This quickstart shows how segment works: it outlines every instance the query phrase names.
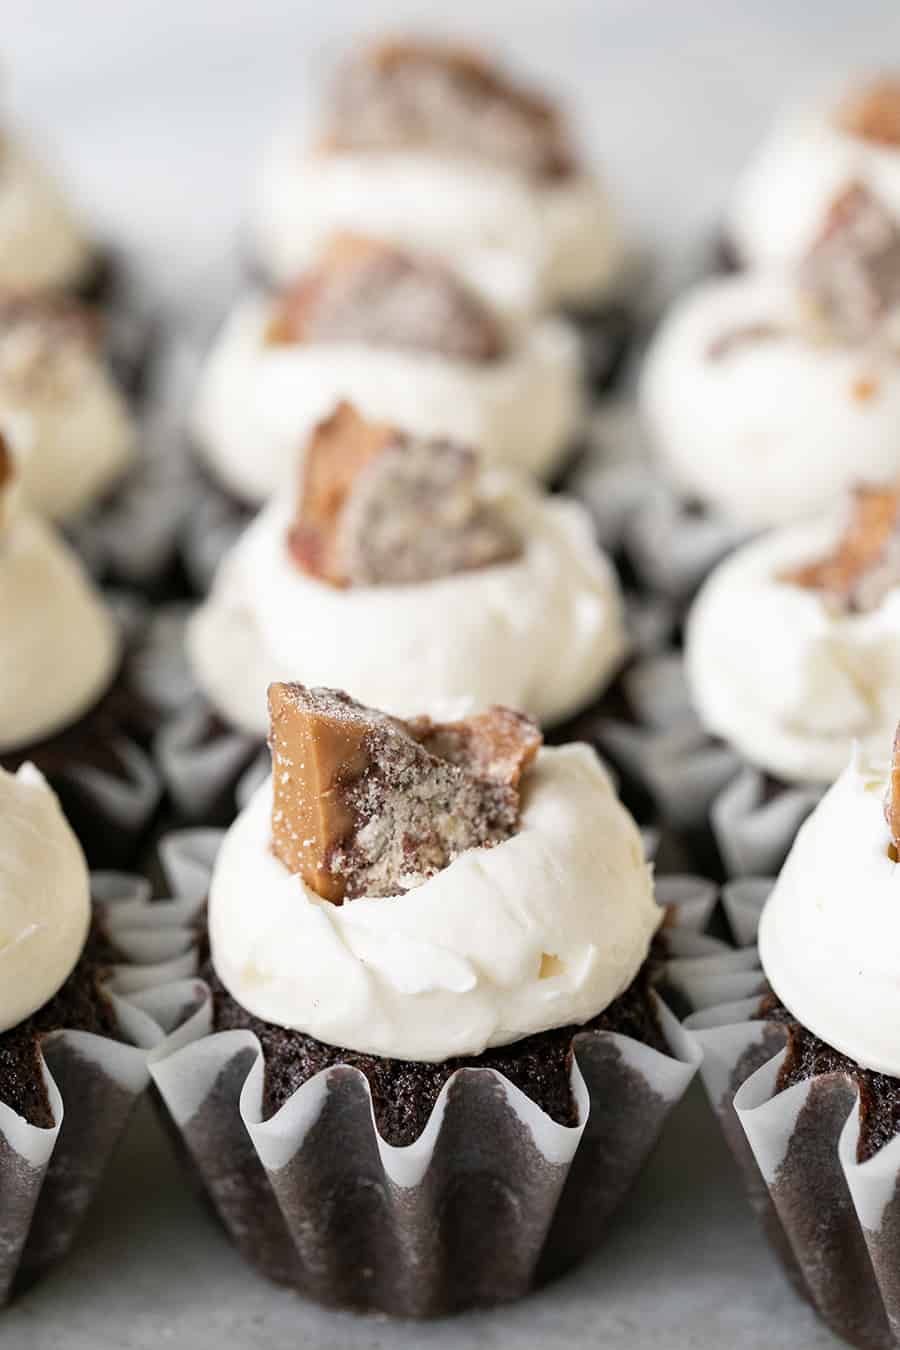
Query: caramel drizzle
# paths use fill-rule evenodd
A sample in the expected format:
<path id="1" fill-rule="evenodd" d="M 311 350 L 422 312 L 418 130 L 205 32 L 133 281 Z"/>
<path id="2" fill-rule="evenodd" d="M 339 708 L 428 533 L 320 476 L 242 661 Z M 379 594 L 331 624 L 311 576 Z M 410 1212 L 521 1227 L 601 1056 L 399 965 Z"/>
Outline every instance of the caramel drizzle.
<path id="1" fill-rule="evenodd" d="M 833 553 L 825 558 L 788 569 L 780 574 L 779 580 L 828 595 L 845 607 L 853 607 L 855 593 L 860 584 L 883 560 L 890 541 L 897 531 L 900 514 L 900 488 L 893 486 L 860 486 L 854 494 L 850 520 Z"/>

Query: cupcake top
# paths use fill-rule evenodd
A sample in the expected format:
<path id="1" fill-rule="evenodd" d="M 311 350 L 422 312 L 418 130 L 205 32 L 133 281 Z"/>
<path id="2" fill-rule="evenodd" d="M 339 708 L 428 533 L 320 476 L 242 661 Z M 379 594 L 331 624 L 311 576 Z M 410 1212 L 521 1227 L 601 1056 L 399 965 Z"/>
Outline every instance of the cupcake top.
<path id="1" fill-rule="evenodd" d="M 780 121 L 739 180 L 727 214 L 727 229 L 741 261 L 750 266 L 794 265 L 811 246 L 828 203 L 854 183 L 860 183 L 880 197 L 893 216 L 900 220 L 900 79 L 894 74 L 877 76 L 815 106 L 802 107 Z"/>
<path id="2" fill-rule="evenodd" d="M 539 179 L 563 179 L 575 171 L 576 159 L 567 128 L 558 108 L 545 97 L 515 82 L 473 48 L 436 42 L 391 39 L 370 44 L 346 64 L 336 80 L 327 114 L 324 142 L 327 148 L 361 150 L 414 149 L 487 161 Z"/>
<path id="3" fill-rule="evenodd" d="M 750 761 L 789 781 L 831 782 L 846 764 L 853 740 L 862 741 L 868 753 L 884 744 L 895 723 L 900 699 L 900 487 L 859 488 L 842 511 L 816 523 L 776 531 L 741 549 L 717 568 L 700 592 L 687 622 L 686 667 L 694 703 L 707 728 L 736 746 Z"/>
<path id="4" fill-rule="evenodd" d="M 63 814 L 57 798 L 40 773 L 27 763 L 13 775 L 0 768 L 0 1034 L 15 1026 L 48 1002 L 68 977 L 79 958 L 88 933 L 91 906 L 88 869 L 80 846 Z"/>
<path id="5" fill-rule="evenodd" d="M 621 806 L 596 756 L 584 745 L 542 750 L 538 730 L 527 718 L 502 708 L 451 723 L 389 717 L 334 691 L 276 683 L 269 691 L 273 772 L 227 834 L 216 862 L 208 903 L 212 960 L 225 987 L 250 1013 L 341 1047 L 391 1057 L 438 1061 L 595 1016 L 625 989 L 639 969 L 661 917 L 636 826 Z"/>
<path id="6" fill-rule="evenodd" d="M 897 954 L 900 949 L 900 738 L 896 739 L 891 762 L 887 739 L 877 760 L 856 750 L 849 764 L 802 827 L 763 912 L 759 933 L 760 958 L 767 978 L 778 997 L 802 1025 L 865 1068 L 900 1078 L 900 977 Z"/>
<path id="7" fill-rule="evenodd" d="M 97 315 L 72 300 L 58 298 L 27 298 L 7 292 L 0 295 L 0 420 L 12 434 L 25 501 L 38 513 L 57 519 L 69 518 L 108 490 L 129 464 L 135 449 L 135 432 L 130 413 L 106 366 L 100 346 L 100 325 Z"/>
<path id="8" fill-rule="evenodd" d="M 440 716 L 462 701 L 479 709 L 501 700 L 522 706 L 545 722 L 573 713 L 603 686 L 624 656 L 625 638 L 621 599 L 613 571 L 594 543 L 589 519 L 576 504 L 541 494 L 519 479 L 485 468 L 473 451 L 452 441 L 424 438 L 364 419 L 345 402 L 315 430 L 306 449 L 299 493 L 274 502 L 254 521 L 219 570 L 210 596 L 189 627 L 188 646 L 197 679 L 226 717 L 248 730 L 265 734 L 264 691 L 272 677 L 294 672 L 315 683 L 350 684 L 368 701 L 401 714 L 418 708 Z"/>
<path id="9" fill-rule="evenodd" d="M 343 65 L 334 83 L 311 150 L 296 125 L 275 139 L 265 159 L 255 208 L 254 233 L 260 261 L 269 274 L 283 280 L 309 261 L 326 235 L 337 228 L 369 232 L 402 244 L 425 247 L 445 258 L 503 271 L 514 259 L 534 280 L 544 304 L 589 302 L 605 289 L 624 258 L 621 241 L 602 185 L 581 166 L 566 117 L 555 103 L 510 77 L 481 53 L 450 43 L 389 38 L 364 46 Z"/>
<path id="10" fill-rule="evenodd" d="M 24 509 L 17 498 L 15 464 L 7 444 L 0 439 L 0 612 L 4 617 L 0 636 L 0 753 L 23 748 L 53 734 L 77 720 L 102 696 L 114 678 L 120 659 L 120 645 L 115 621 L 86 576 L 78 560 L 52 528 Z"/>
<path id="11" fill-rule="evenodd" d="M 76 216 L 58 186 L 35 159 L 19 136 L 7 129 L 0 133 L 0 289 L 9 289 L 21 293 L 32 293 L 76 287 L 88 277 L 94 262 L 93 251 Z"/>

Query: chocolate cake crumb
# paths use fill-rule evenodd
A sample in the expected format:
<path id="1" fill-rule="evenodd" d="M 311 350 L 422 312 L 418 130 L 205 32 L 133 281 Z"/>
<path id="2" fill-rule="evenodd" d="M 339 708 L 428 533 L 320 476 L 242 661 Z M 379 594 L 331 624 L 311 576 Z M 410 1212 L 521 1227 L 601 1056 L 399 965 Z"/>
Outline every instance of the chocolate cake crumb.
<path id="1" fill-rule="evenodd" d="M 489 364 L 506 354 L 506 339 L 500 322 L 478 294 L 441 263 L 374 240 L 346 234 L 335 237 L 319 265 L 305 274 L 277 300 L 266 338 L 271 345 L 346 342 L 442 355 L 448 359 L 477 364 Z"/>
<path id="2" fill-rule="evenodd" d="M 289 533 L 289 548 L 296 562 L 308 573 L 336 587 L 402 585 L 425 582 L 509 560 L 519 555 L 522 546 L 512 525 L 500 511 L 479 497 L 480 470 L 474 452 L 447 441 L 414 437 L 365 420 L 348 404 L 342 402 L 333 414 L 316 428 L 306 451 L 299 505 Z"/>
<path id="3" fill-rule="evenodd" d="M 900 487 L 890 486 L 859 487 L 854 494 L 849 522 L 833 553 L 826 558 L 783 571 L 778 579 L 786 583 L 821 592 L 834 608 L 852 612 L 868 612 L 878 607 L 888 592 L 900 583 Z"/>
<path id="4" fill-rule="evenodd" d="M 372 44 L 346 65 L 335 84 L 325 144 L 335 149 L 378 150 L 417 148 L 478 158 L 540 179 L 563 179 L 576 171 L 576 158 L 559 108 L 540 95 L 508 79 L 480 54 L 464 46 L 421 41 L 388 40 Z"/>
<path id="5" fill-rule="evenodd" d="M 799 1023 L 772 991 L 762 998 L 757 1013 L 757 1018 L 783 1024 L 787 1031 L 787 1054 L 779 1072 L 776 1088 L 779 1092 L 815 1077 L 836 1073 L 847 1078 L 860 1092 L 859 1113 L 860 1133 L 857 1154 L 858 1162 L 865 1162 L 900 1133 L 900 1080 L 881 1073 L 865 1069 L 851 1059 L 832 1048 Z"/>
<path id="6" fill-rule="evenodd" d="M 284 1029 L 252 1016 L 226 992 L 210 962 L 200 971 L 213 993 L 213 1030 L 247 1029 L 259 1037 L 265 1061 L 264 1116 L 270 1119 L 303 1083 L 322 1070 L 341 1064 L 360 1069 L 370 1084 L 377 1127 L 384 1140 L 398 1147 L 412 1143 L 423 1132 L 443 1085 L 458 1068 L 492 1068 L 505 1076 L 557 1123 L 569 1126 L 577 1124 L 577 1107 L 569 1087 L 574 1038 L 583 1031 L 606 1030 L 629 1036 L 666 1054 L 667 1046 L 651 995 L 651 975 L 648 961 L 627 990 L 603 1012 L 583 1025 L 569 1025 L 533 1035 L 507 1046 L 490 1049 L 477 1056 L 462 1056 L 438 1063 L 408 1061 L 379 1057 L 331 1046 L 300 1032 Z"/>
<path id="7" fill-rule="evenodd" d="M 95 916 L 82 956 L 72 973 L 54 997 L 22 1023 L 0 1034 L 0 1101 L 37 1128 L 51 1128 L 53 1116 L 40 1065 L 40 1046 L 42 1038 L 50 1032 L 62 1029 L 80 1030 L 115 1039 L 121 1038 L 113 1006 L 100 987 L 110 965 L 121 958 L 106 934 L 100 922 Z"/>
<path id="8" fill-rule="evenodd" d="M 874 337 L 883 321 L 900 305 L 900 223 L 865 185 L 854 183 L 841 192 L 831 205 L 820 234 L 799 267 L 798 282 L 812 328 L 845 341 L 864 342 Z"/>
<path id="9" fill-rule="evenodd" d="M 469 848 L 494 845 L 512 836 L 518 825 L 520 774 L 540 748 L 541 734 L 531 719 L 498 707 L 478 717 L 450 724 L 432 723 L 427 717 L 405 722 L 357 703 L 344 692 L 276 682 L 269 689 L 273 783 L 272 848 L 278 858 L 322 897 L 336 903 L 359 896 L 391 896 L 414 888 Z"/>
<path id="10" fill-rule="evenodd" d="M 877 144 L 893 147 L 900 147 L 900 79 L 893 76 L 884 76 L 852 92 L 839 106 L 836 120 L 839 127 L 846 132 Z"/>

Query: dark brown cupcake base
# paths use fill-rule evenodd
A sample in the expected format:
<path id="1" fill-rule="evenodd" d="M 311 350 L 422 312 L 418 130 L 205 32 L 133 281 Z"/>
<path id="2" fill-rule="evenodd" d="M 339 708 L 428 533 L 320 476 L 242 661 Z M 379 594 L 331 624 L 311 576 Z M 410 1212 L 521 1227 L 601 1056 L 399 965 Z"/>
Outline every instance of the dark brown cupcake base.
<path id="1" fill-rule="evenodd" d="M 266 1118 L 273 1116 L 300 1086 L 323 1070 L 342 1065 L 360 1070 L 369 1083 L 377 1127 L 382 1138 L 396 1147 L 408 1145 L 422 1134 L 445 1083 L 460 1069 L 493 1069 L 504 1076 L 561 1126 L 575 1126 L 578 1112 L 570 1087 L 574 1037 L 582 1033 L 602 1030 L 623 1034 L 666 1054 L 666 1045 L 651 994 L 651 974 L 656 964 L 649 959 L 630 987 L 602 1013 L 582 1026 L 570 1025 L 530 1036 L 509 1046 L 490 1049 L 477 1056 L 456 1057 L 440 1063 L 414 1062 L 383 1058 L 328 1045 L 308 1035 L 269 1024 L 249 1014 L 223 987 L 209 961 L 200 972 L 213 994 L 213 1031 L 250 1030 L 259 1038 L 265 1060 L 264 1111 Z"/>
<path id="2" fill-rule="evenodd" d="M 27 762 L 37 765 L 59 797 L 64 813 L 81 842 L 91 868 L 123 868 L 133 861 L 152 819 L 159 800 L 158 775 L 143 747 L 148 744 L 154 725 L 154 713 L 131 688 L 124 668 L 103 698 L 75 723 L 46 739 L 0 754 L 0 767 L 11 773 Z M 112 797 L 122 796 L 122 810 L 113 805 Z M 97 774 L 103 781 L 99 792 L 94 784 Z"/>

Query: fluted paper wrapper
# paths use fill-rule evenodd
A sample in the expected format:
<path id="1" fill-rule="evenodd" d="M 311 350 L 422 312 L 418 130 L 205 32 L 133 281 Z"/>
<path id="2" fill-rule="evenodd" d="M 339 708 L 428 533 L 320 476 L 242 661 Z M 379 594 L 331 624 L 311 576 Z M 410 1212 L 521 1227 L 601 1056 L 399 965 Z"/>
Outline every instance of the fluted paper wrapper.
<path id="1" fill-rule="evenodd" d="M 38 1128 L 0 1103 L 0 1307 L 68 1251 L 95 1196 L 107 1164 L 126 1127 L 135 1104 L 149 1084 L 147 1053 L 173 1031 L 197 1000 L 197 982 L 189 978 L 194 969 L 192 907 L 185 902 L 153 904 L 149 899 L 149 885 L 142 879 L 117 873 L 92 874 L 93 903 L 103 914 L 105 930 L 128 962 L 114 967 L 106 986 L 126 1044 L 84 1031 L 60 1029 L 42 1040 L 42 1069 L 55 1123 L 49 1128 Z"/>
<path id="2" fill-rule="evenodd" d="M 766 985 L 754 947 L 696 960 L 676 961 L 673 979 L 689 994 L 697 1010 L 684 1025 L 703 1053 L 701 1072 L 706 1091 L 739 1166 L 751 1203 L 792 1284 L 836 1333 L 865 1350 L 894 1350 L 900 1343 L 900 1138 L 896 1138 L 863 1164 L 857 1161 L 859 1123 L 857 1090 L 838 1074 L 822 1075 L 778 1093 L 777 1079 L 785 1051 L 785 1031 L 779 1024 L 752 1019 Z M 757 917 L 772 881 L 760 880 L 738 882 L 724 902 L 733 928 L 740 937 L 751 935 L 753 912 Z"/>
<path id="3" fill-rule="evenodd" d="M 621 774 L 626 801 L 650 799 L 659 824 L 683 837 L 690 861 L 697 867 L 730 879 L 778 872 L 800 827 L 820 799 L 823 788 L 775 782 L 745 762 L 733 748 L 708 736 L 692 709 L 680 652 L 672 649 L 643 657 L 624 675 L 626 700 L 634 715 L 631 720 L 601 717 L 593 730 L 593 739 Z"/>
<path id="4" fill-rule="evenodd" d="M 618 1034 L 592 1032 L 576 1035 L 572 1085 L 580 1116 L 577 1127 L 561 1127 L 495 1070 L 461 1069 L 446 1083 L 423 1134 L 409 1147 L 396 1148 L 379 1137 L 367 1081 L 357 1069 L 338 1066 L 304 1083 L 270 1120 L 263 1119 L 263 1064 L 259 1042 L 247 1031 L 211 1032 L 209 1000 L 151 1055 L 151 1073 L 207 1192 L 239 1251 L 263 1274 L 326 1304 L 411 1317 L 435 1316 L 515 1298 L 570 1266 L 598 1242 L 695 1072 L 700 1054 L 662 1002 L 658 1009 L 670 1051 L 667 1055 Z M 205 892 L 220 833 L 187 831 L 165 840 L 162 856 L 174 890 L 192 904 Z M 680 950 L 697 951 L 706 945 L 699 932 L 714 899 L 705 882 L 680 880 L 681 925 L 672 910 L 673 941 Z"/>

